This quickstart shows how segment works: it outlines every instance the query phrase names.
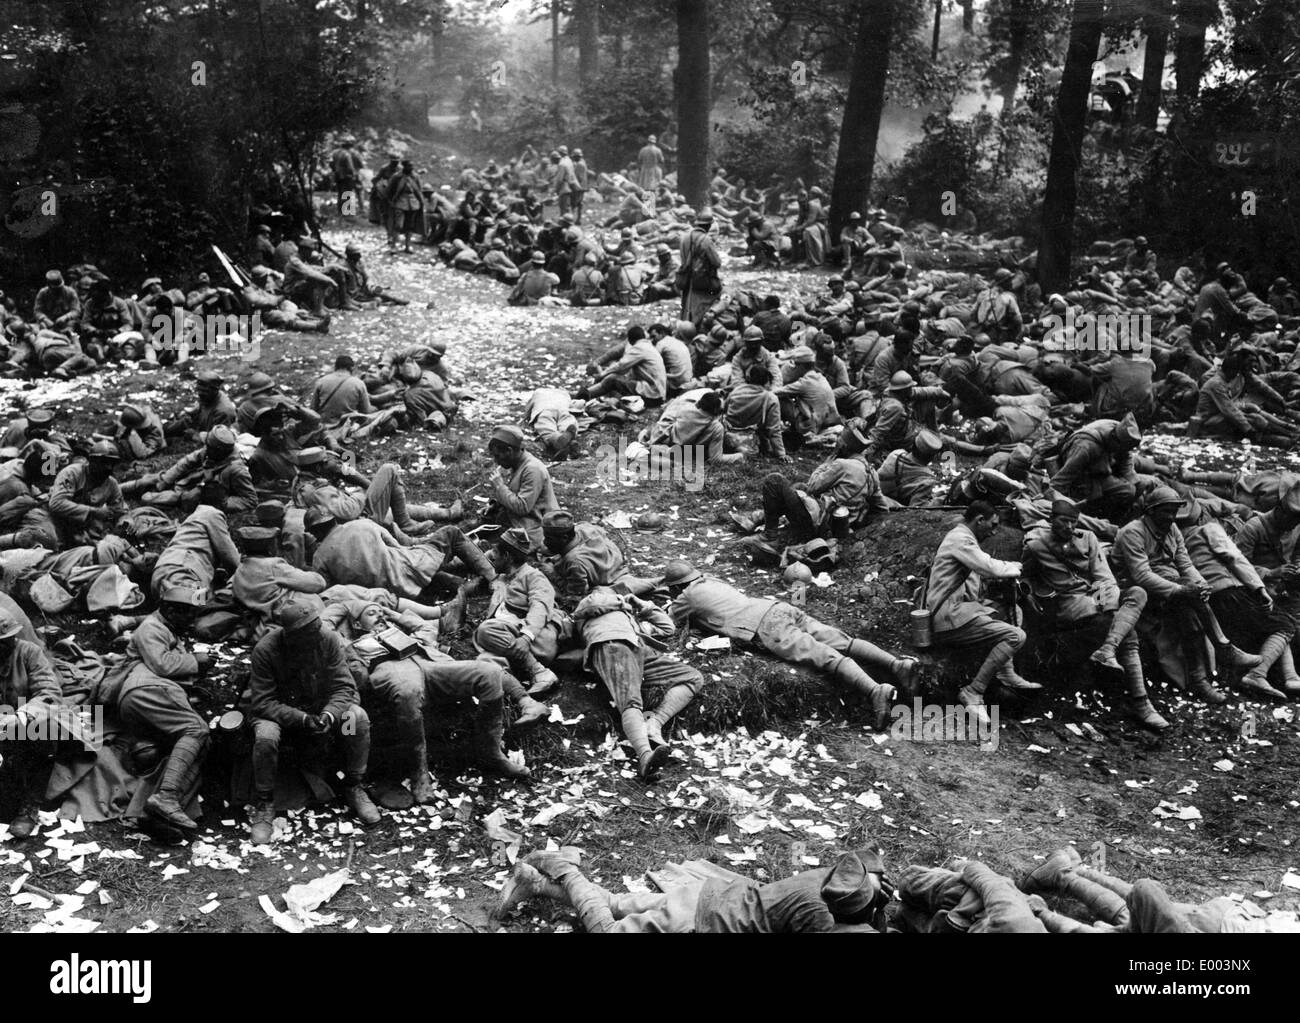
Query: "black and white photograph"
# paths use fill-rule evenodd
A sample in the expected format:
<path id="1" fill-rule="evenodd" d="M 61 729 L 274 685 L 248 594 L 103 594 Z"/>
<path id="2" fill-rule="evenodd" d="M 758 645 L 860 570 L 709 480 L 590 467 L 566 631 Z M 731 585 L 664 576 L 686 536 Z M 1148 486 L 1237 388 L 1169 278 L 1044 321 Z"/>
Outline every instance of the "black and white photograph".
<path id="1" fill-rule="evenodd" d="M 1009 1008 L 1055 993 L 1091 1006 L 1203 1003 L 1219 1016 L 1288 987 L 1281 947 L 1235 936 L 1300 931 L 1300 1 L 1249 0 L 0 0 L 0 940 L 35 964 L 17 972 L 33 997 L 109 996 L 124 1006 L 228 996 L 219 974 L 309 951 L 297 934 L 438 935 L 449 976 L 492 986 L 478 935 L 599 933 L 1216 934 L 1233 938 L 1018 946 Z M 348 942 L 372 1000 L 401 992 L 414 945 Z M 320 952 L 277 975 L 268 1009 L 332 1005 Z M 880 982 L 945 987 L 946 959 L 871 943 Z M 623 958 L 591 969 L 670 997 L 662 948 L 634 981 Z M 801 975 L 860 957 L 838 947 L 769 954 Z M 728 985 L 763 998 L 765 959 L 735 950 Z M 995 979 L 1013 960 L 979 942 L 966 968 Z"/>

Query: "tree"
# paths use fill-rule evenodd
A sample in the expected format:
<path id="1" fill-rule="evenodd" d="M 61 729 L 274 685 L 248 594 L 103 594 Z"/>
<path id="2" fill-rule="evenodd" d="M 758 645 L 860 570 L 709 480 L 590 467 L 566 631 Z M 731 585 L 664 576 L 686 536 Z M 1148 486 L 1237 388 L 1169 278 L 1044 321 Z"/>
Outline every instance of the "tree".
<path id="1" fill-rule="evenodd" d="M 974 33 L 974 0 L 958 0 L 962 9 L 962 27 L 964 32 L 969 33 Z"/>
<path id="2" fill-rule="evenodd" d="M 1078 194 L 1078 180 L 1089 102 L 1093 64 L 1097 57 L 1102 36 L 1103 0 L 1074 0 L 1068 46 L 1053 119 L 1053 131 L 1043 203 L 1042 222 L 1037 264 L 1039 281 L 1045 293 L 1067 290 L 1070 275 L 1073 233 Z"/>
<path id="3" fill-rule="evenodd" d="M 1204 70 L 1207 29 L 1217 14 L 1218 9 L 1216 0 L 1179 0 L 1176 27 L 1175 58 L 1175 72 L 1177 95 L 1181 104 L 1196 98 Z"/>
<path id="4" fill-rule="evenodd" d="M 711 96 L 709 30 L 709 0 L 676 0 L 676 14 L 678 37 L 678 61 L 675 75 L 677 120 L 679 125 L 678 156 L 678 187 L 688 203 L 698 208 L 706 203 L 709 177 L 708 166 Z"/>
<path id="5" fill-rule="evenodd" d="M 595 81 L 599 71 L 599 0 L 573 0 L 573 20 L 576 24 L 578 43 L 578 67 L 579 79 L 582 85 L 589 86 Z"/>
<path id="6" fill-rule="evenodd" d="M 850 212 L 862 210 L 869 198 L 881 119 L 884 108 L 891 49 L 900 0 L 870 0 L 860 4 L 861 12 L 852 57 L 848 95 L 846 99 L 832 187 L 830 225 L 832 237 L 837 237 Z"/>
<path id="7" fill-rule="evenodd" d="M 1150 0 L 1151 8 L 1142 21 L 1145 38 L 1145 45 L 1142 80 L 1137 99 L 1136 120 L 1139 125 L 1152 129 L 1157 126 L 1162 97 L 1162 90 L 1169 32 L 1172 21 L 1173 0 Z"/>
<path id="8" fill-rule="evenodd" d="M 1069 7 L 1067 0 L 993 0 L 987 10 L 989 51 L 988 80 L 1003 98 L 1001 117 L 1006 122 L 1012 117 L 1021 80 L 1030 68 L 1036 70 L 1049 61 L 1058 59 L 1068 21 Z"/>

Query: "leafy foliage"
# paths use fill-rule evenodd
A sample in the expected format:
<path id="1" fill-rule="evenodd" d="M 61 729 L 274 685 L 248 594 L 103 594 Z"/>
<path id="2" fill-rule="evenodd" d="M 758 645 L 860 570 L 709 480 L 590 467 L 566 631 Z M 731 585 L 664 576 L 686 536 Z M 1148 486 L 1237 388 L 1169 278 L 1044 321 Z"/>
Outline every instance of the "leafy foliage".
<path id="1" fill-rule="evenodd" d="M 243 245 L 250 205 L 255 199 L 284 200 L 312 177 L 315 150 L 325 135 L 362 107 L 375 78 L 373 56 L 364 39 L 329 11 L 290 0 L 229 0 L 199 8 L 178 2 L 142 4 L 120 0 L 101 0 L 94 4 L 34 3 L 14 6 L 9 27 L 0 31 L 0 52 L 15 54 L 0 88 L 39 120 L 43 129 L 37 147 L 4 167 L 11 187 L 46 182 L 60 197 L 64 215 L 60 226 L 6 253 L 9 273 L 31 275 L 47 267 L 89 258 L 111 273 L 135 275 L 144 270 L 197 264 L 213 241 L 231 248 Z"/>

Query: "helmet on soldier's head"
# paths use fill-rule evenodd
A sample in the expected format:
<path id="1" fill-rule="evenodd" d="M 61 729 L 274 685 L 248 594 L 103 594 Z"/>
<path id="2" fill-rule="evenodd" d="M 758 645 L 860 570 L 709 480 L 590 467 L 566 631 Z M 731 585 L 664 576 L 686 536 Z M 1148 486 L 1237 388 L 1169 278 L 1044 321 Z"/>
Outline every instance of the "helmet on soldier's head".
<path id="1" fill-rule="evenodd" d="M 682 559 L 672 559 L 665 564 L 662 580 L 663 584 L 669 586 L 681 585 L 702 577 L 702 573 L 689 562 Z"/>

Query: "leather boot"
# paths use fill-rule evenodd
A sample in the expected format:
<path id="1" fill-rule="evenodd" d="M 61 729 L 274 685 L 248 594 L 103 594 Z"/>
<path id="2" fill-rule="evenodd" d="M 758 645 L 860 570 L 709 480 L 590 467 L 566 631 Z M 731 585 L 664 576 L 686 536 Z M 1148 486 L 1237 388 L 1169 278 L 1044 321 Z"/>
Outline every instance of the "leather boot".
<path id="1" fill-rule="evenodd" d="M 517 765 L 507 758 L 502 749 L 502 738 L 504 731 L 502 720 L 502 699 L 483 702 L 480 706 L 478 731 L 475 741 L 476 750 L 480 764 L 485 768 L 508 777 L 526 778 L 531 776 L 530 769 Z"/>
<path id="2" fill-rule="evenodd" d="M 250 840 L 253 845 L 270 845 L 273 835 L 274 807 L 271 799 L 259 800 L 249 812 L 249 819 L 251 826 L 251 833 Z"/>
<path id="3" fill-rule="evenodd" d="M 969 708 L 975 709 L 979 725 L 984 728 L 992 728 L 992 723 L 985 708 L 984 696 L 991 681 L 1000 667 L 1004 658 L 1010 656 L 1012 652 L 1010 644 L 999 644 L 992 649 L 971 682 L 959 690 L 958 695 L 959 702 Z"/>
<path id="4" fill-rule="evenodd" d="M 519 702 L 519 715 L 513 723 L 516 728 L 547 720 L 550 715 L 550 706 L 538 701 L 525 694 Z"/>
<path id="5" fill-rule="evenodd" d="M 1158 714 L 1151 703 L 1147 692 L 1138 649 L 1136 643 L 1122 645 L 1119 652 L 1125 679 L 1126 691 L 1126 711 L 1142 727 L 1158 732 L 1169 727 L 1169 722 Z"/>
<path id="6" fill-rule="evenodd" d="M 1072 846 L 1066 846 L 1053 852 L 1044 862 L 1033 869 L 1019 881 L 1018 886 L 1022 892 L 1029 894 L 1058 891 L 1061 875 L 1082 864 L 1082 860 L 1077 851 Z"/>
<path id="7" fill-rule="evenodd" d="M 21 841 L 30 837 L 36 830 L 38 826 L 37 808 L 30 804 L 25 804 L 20 810 L 17 816 L 10 822 L 9 831 L 11 838 Z"/>
<path id="8" fill-rule="evenodd" d="M 1259 653 L 1260 663 L 1251 669 L 1241 677 L 1239 685 L 1241 689 L 1271 699 L 1282 701 L 1287 699 L 1286 695 L 1270 685 L 1267 680 L 1268 672 L 1289 646 L 1290 638 L 1282 633 L 1276 633 L 1268 636 L 1262 645 Z"/>
<path id="9" fill-rule="evenodd" d="M 1005 688 L 1015 691 L 1037 691 L 1044 687 L 1040 684 L 1031 682 L 1018 675 L 1015 671 L 1011 660 L 1007 660 L 997 673 L 997 682 Z"/>
<path id="10" fill-rule="evenodd" d="M 1222 704 L 1227 702 L 1227 697 L 1215 687 L 1209 678 L 1205 659 L 1199 655 L 1202 651 L 1195 649 L 1196 644 L 1189 644 L 1184 651 L 1184 663 L 1186 667 L 1187 690 L 1210 704 Z"/>
<path id="11" fill-rule="evenodd" d="M 609 897 L 606 891 L 585 878 L 575 865 L 555 857 L 550 857 L 542 871 L 563 888 L 570 904 L 577 913 L 586 931 L 590 933 L 607 933 L 613 930 L 615 922 L 609 907 Z"/>
<path id="12" fill-rule="evenodd" d="M 1113 670 L 1124 670 L 1116 657 L 1116 652 L 1122 642 L 1134 629 L 1143 611 L 1143 607 L 1123 601 L 1113 614 L 1111 625 L 1103 642 L 1089 658 L 1092 662 Z"/>
<path id="13" fill-rule="evenodd" d="M 496 579 L 497 571 L 488 557 L 471 539 L 466 538 L 465 542 L 456 544 L 454 551 L 477 578 L 480 578 L 490 583 Z"/>
<path id="14" fill-rule="evenodd" d="M 460 630 L 463 623 L 467 600 L 466 592 L 463 585 L 452 598 L 442 603 L 439 618 L 438 617 L 440 645 L 444 636 L 448 641 Z"/>
<path id="15" fill-rule="evenodd" d="M 1289 643 L 1279 657 L 1276 663 L 1285 692 L 1292 695 L 1300 694 L 1300 674 L 1297 673 L 1291 648 Z"/>
<path id="16" fill-rule="evenodd" d="M 1218 654 L 1225 659 L 1226 663 L 1236 668 L 1246 670 L 1256 668 L 1261 662 L 1261 656 L 1257 654 L 1250 654 L 1242 650 L 1233 644 L 1229 643 L 1224 647 L 1217 647 Z"/>
<path id="17" fill-rule="evenodd" d="M 1201 698 L 1207 703 L 1216 705 L 1226 703 L 1228 698 L 1209 682 L 1204 667 L 1198 666 L 1189 670 L 1188 685 L 1189 692 Z"/>
<path id="18" fill-rule="evenodd" d="M 175 743 L 169 756 L 158 789 L 145 802 L 146 811 L 170 825 L 183 830 L 197 830 L 198 824 L 183 811 L 182 800 L 187 800 L 201 768 L 202 756 L 206 748 L 205 738 L 184 736 Z"/>
<path id="19" fill-rule="evenodd" d="M 435 799 L 434 790 L 428 765 L 427 750 L 423 742 L 420 742 L 416 751 L 416 763 L 409 780 L 411 794 L 416 805 L 427 805 L 433 803 Z"/>
<path id="20" fill-rule="evenodd" d="M 896 694 L 894 686 L 875 682 L 857 663 L 848 657 L 843 657 L 833 671 L 834 677 L 854 689 L 867 695 L 870 701 L 872 728 L 878 732 L 886 731 L 890 715 L 890 709 Z"/>
<path id="21" fill-rule="evenodd" d="M 1099 929 L 1090 925 L 1056 912 L 1047 907 L 1046 903 L 1039 894 L 1028 895 L 1026 900 L 1030 908 L 1049 933 L 1102 933 Z"/>
<path id="22" fill-rule="evenodd" d="M 1121 898 L 1126 900 L 1133 889 L 1133 885 L 1121 879 L 1097 870 L 1085 864 L 1080 864 L 1075 867 L 1075 872 L 1080 876 L 1113 892 Z"/>
<path id="23" fill-rule="evenodd" d="M 367 828 L 377 825 L 382 819 L 380 811 L 375 805 L 359 781 L 344 785 L 343 795 L 346 805 L 363 826 Z"/>
<path id="24" fill-rule="evenodd" d="M 558 682 L 558 677 L 555 672 L 541 664 L 533 654 L 527 638 L 521 636 L 517 640 L 508 658 L 512 668 L 518 668 L 520 672 L 529 678 L 530 684 L 527 693 L 534 696 L 550 691 Z"/>
<path id="25" fill-rule="evenodd" d="M 1128 909 L 1125 900 L 1108 888 L 1078 873 L 1082 864 L 1079 855 L 1073 848 L 1067 847 L 1056 851 L 1043 863 L 1021 881 L 1020 888 L 1028 894 L 1054 891 L 1067 895 L 1086 906 L 1098 918 L 1119 927 L 1128 924 Z"/>
<path id="26" fill-rule="evenodd" d="M 639 708 L 629 707 L 621 712 L 621 723 L 624 734 L 633 748 L 638 767 L 638 776 L 643 780 L 648 779 L 666 764 L 671 756 L 671 749 L 667 745 L 653 746 L 650 741 L 645 717 Z"/>
<path id="27" fill-rule="evenodd" d="M 494 919 L 499 920 L 503 918 L 519 903 L 536 896 L 541 896 L 562 901 L 567 896 L 563 888 L 543 875 L 537 868 L 521 859 L 515 863 L 511 874 L 501 892 L 498 903 L 492 915 Z"/>

